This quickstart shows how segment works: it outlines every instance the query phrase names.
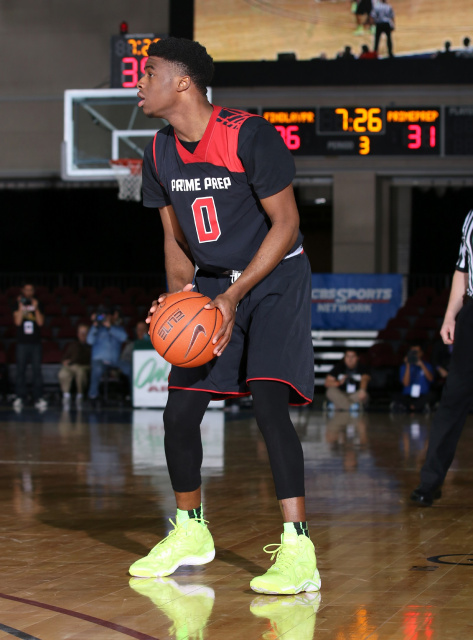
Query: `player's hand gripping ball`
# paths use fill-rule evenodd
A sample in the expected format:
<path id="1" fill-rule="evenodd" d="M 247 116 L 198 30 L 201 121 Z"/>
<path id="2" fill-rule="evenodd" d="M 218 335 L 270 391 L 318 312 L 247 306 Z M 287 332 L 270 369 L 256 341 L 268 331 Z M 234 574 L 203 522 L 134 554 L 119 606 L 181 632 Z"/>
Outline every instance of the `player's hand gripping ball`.
<path id="1" fill-rule="evenodd" d="M 207 363 L 213 359 L 215 346 L 212 341 L 222 324 L 223 316 L 218 308 L 208 309 L 204 308 L 212 299 L 197 292 L 188 291 L 169 294 L 158 306 L 151 319 L 149 332 L 152 344 L 158 353 L 170 363 L 177 366 L 190 368 L 200 366 Z"/>

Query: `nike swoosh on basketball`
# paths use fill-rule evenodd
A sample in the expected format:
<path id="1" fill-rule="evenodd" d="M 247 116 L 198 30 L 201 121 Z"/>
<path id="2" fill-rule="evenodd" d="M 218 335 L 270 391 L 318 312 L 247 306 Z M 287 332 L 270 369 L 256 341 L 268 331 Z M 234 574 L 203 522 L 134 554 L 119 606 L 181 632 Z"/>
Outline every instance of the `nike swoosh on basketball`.
<path id="1" fill-rule="evenodd" d="M 199 334 L 202 333 L 206 336 L 206 332 L 204 327 L 200 324 L 197 324 L 194 329 L 188 348 L 184 357 L 186 359 L 188 355 L 193 346 L 196 341 Z"/>

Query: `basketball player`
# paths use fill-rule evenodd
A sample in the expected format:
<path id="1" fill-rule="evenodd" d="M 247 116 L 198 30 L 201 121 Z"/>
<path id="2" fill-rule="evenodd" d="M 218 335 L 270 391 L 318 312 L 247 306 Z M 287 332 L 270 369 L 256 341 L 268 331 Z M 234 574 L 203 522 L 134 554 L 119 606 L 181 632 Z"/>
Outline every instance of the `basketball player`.
<path id="1" fill-rule="evenodd" d="M 473 388 L 473 209 L 467 216 L 464 222 L 459 256 L 453 278 L 450 296 L 440 334 L 445 344 L 453 346 L 450 366 L 442 394 L 440 405 L 433 419 L 426 458 L 421 470 L 420 485 L 412 492 L 410 499 L 419 506 L 432 506 L 433 501 L 441 497 L 441 487 L 455 454 L 456 449 L 467 415 L 472 406 Z"/>
<path id="2" fill-rule="evenodd" d="M 303 591 L 319 591 L 320 583 L 313 544 L 309 536 L 305 513 L 303 449 L 289 417 L 288 404 L 304 405 L 311 401 L 313 390 L 313 352 L 310 330 L 310 265 L 303 251 L 298 214 L 291 184 L 294 174 L 294 161 L 276 130 L 261 117 L 209 104 L 205 91 L 213 76 L 213 60 L 198 42 L 169 37 L 151 45 L 143 79 L 138 82 L 140 105 L 147 116 L 164 118 L 171 124 L 158 132 L 145 153 L 143 172 L 143 205 L 159 209 L 164 231 L 165 261 L 169 292 L 190 291 L 195 274 L 195 289 L 213 299 L 209 307 L 218 307 L 223 315 L 223 325 L 214 339 L 216 358 L 208 365 L 192 369 L 173 367 L 170 374 L 168 402 L 164 414 L 166 460 L 177 503 L 176 528 L 144 557 L 130 566 L 130 574 L 140 577 L 167 576 L 181 565 L 204 564 L 215 558 L 214 544 L 202 512 L 200 471 L 202 458 L 200 423 L 211 399 L 253 394 L 255 417 L 267 445 L 274 481 L 284 520 L 281 542 L 272 555 L 276 563 L 263 575 L 251 580 L 252 589 L 261 593 L 293 594 Z M 152 314 L 164 295 L 149 309 Z"/>

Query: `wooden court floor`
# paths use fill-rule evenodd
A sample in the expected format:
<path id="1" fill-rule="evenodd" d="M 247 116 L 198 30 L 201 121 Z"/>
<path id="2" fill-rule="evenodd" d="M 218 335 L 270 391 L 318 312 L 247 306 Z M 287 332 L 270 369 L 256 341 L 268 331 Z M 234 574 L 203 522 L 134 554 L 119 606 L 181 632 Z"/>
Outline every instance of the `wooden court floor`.
<path id="1" fill-rule="evenodd" d="M 309 409 L 292 413 L 305 450 L 309 521 L 323 583 L 320 595 L 258 596 L 249 589 L 250 578 L 266 569 L 269 559 L 261 547 L 279 540 L 281 525 L 264 447 L 251 413 L 207 412 L 202 429 L 205 449 L 204 506 L 216 544 L 216 559 L 204 568 L 180 568 L 171 578 L 158 580 L 130 580 L 126 568 L 160 539 L 170 527 L 167 518 L 175 513 L 164 463 L 162 411 L 44 412 L 25 411 L 21 414 L 0 410 L 0 541 L 1 547 L 0 638 L 31 640 L 125 640 L 277 640 L 471 640 L 473 636 L 473 510 L 472 483 L 473 419 L 470 415 L 457 457 L 445 485 L 444 497 L 430 510 L 410 506 L 406 497 L 416 484 L 431 418 L 370 413 L 358 418 L 343 414 L 330 418 Z"/>
<path id="2" fill-rule="evenodd" d="M 319 57 L 323 51 L 328 58 L 333 58 L 349 44 L 357 56 L 363 43 L 373 48 L 374 38 L 367 29 L 363 36 L 354 35 L 356 21 L 350 11 L 351 1 L 344 0 L 195 0 L 195 26 L 194 37 L 205 45 L 210 53 L 217 60 L 275 60 L 279 52 L 296 52 L 298 59 L 309 59 Z M 393 34 L 394 54 L 441 50 L 445 40 L 450 40 L 453 48 L 461 48 L 463 37 L 468 36 L 473 40 L 473 2 L 469 0 L 390 0 L 396 19 L 396 28 Z M 380 44 L 380 55 L 387 55 L 384 35 Z"/>

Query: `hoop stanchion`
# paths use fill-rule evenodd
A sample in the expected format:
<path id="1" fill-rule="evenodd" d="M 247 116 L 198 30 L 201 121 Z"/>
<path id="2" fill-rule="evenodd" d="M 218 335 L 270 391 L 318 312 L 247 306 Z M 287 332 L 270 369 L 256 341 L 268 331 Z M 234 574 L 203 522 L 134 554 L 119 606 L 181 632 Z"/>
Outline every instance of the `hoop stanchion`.
<path id="1" fill-rule="evenodd" d="M 142 169 L 142 159 L 121 158 L 116 160 L 110 160 L 110 165 L 113 170 L 118 183 L 119 188 L 118 199 L 128 201 L 141 201 Z"/>

